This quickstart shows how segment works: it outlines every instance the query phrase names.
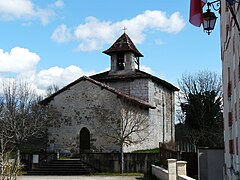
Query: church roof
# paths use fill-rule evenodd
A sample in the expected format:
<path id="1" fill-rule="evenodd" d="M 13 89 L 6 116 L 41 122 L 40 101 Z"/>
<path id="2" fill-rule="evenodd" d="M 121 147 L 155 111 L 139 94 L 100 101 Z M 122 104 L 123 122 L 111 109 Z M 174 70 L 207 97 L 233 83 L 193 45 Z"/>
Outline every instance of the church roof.
<path id="1" fill-rule="evenodd" d="M 117 81 L 122 80 L 129 80 L 145 78 L 151 79 L 155 82 L 156 82 L 170 90 L 175 91 L 179 91 L 179 89 L 173 85 L 168 82 L 157 77 L 147 73 L 143 71 L 138 70 L 136 69 L 137 70 L 124 74 L 109 74 L 110 71 L 106 71 L 102 73 L 97 74 L 89 77 L 91 77 L 91 78 L 101 82 Z"/>
<path id="2" fill-rule="evenodd" d="M 133 52 L 136 57 L 143 57 L 143 56 L 138 50 L 135 46 L 134 44 L 127 34 L 124 32 L 121 37 L 118 38 L 112 46 L 108 49 L 102 52 L 108 55 L 111 55 L 111 53 L 116 52 L 124 52 L 128 51 Z"/>
<path id="3" fill-rule="evenodd" d="M 41 101 L 40 104 L 46 105 L 47 104 L 54 99 L 54 97 L 68 89 L 74 85 L 80 82 L 81 81 L 86 80 L 95 84 L 99 86 L 103 89 L 105 89 L 109 91 L 118 95 L 119 97 L 129 101 L 137 104 L 141 106 L 143 106 L 147 108 L 151 108 L 153 109 L 156 107 L 154 106 L 153 106 L 147 102 L 138 98 L 134 97 L 131 96 L 123 92 L 111 87 L 106 85 L 91 78 L 86 76 L 82 76 L 82 77 L 69 84 L 61 89 L 50 96 Z"/>

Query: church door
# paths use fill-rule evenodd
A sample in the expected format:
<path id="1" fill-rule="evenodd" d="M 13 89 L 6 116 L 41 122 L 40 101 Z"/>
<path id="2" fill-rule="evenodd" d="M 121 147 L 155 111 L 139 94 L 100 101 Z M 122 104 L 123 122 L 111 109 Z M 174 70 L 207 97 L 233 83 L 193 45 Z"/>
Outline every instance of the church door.
<path id="1" fill-rule="evenodd" d="M 85 127 L 81 129 L 80 132 L 80 152 L 89 152 L 90 148 L 90 134 L 89 130 Z"/>

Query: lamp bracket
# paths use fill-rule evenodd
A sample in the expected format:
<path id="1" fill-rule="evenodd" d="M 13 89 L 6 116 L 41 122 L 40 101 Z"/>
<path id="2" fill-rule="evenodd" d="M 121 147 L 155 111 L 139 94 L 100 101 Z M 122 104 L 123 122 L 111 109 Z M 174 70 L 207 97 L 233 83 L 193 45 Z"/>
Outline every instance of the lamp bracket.
<path id="1" fill-rule="evenodd" d="M 226 0 L 227 2 L 227 4 L 229 8 L 235 23 L 238 30 L 239 31 L 240 31 L 240 27 L 238 22 L 236 16 L 232 7 L 233 4 L 234 6 L 234 3 L 240 3 L 240 1 L 238 0 Z M 207 3 L 208 9 L 206 9 L 210 11 L 210 7 L 212 7 L 215 11 L 219 11 L 220 9 L 220 0 L 214 0 L 216 1 L 208 2 Z"/>
<path id="2" fill-rule="evenodd" d="M 219 11 L 220 9 L 220 0 L 214 0 L 216 1 L 208 2 L 207 3 L 208 8 L 209 10 L 211 6 L 215 11 Z"/>

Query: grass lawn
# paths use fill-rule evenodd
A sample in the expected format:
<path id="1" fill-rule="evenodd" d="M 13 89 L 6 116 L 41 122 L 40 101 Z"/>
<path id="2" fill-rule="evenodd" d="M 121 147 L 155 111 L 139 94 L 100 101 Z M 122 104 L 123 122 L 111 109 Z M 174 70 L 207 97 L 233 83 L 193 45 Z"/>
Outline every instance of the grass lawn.
<path id="1" fill-rule="evenodd" d="M 105 176 L 142 176 L 143 178 L 144 174 L 142 173 L 121 173 L 123 174 L 119 173 L 111 173 L 105 172 L 103 173 L 96 173 L 93 175 L 98 175 L 102 176 L 100 175 Z"/>
<path id="2" fill-rule="evenodd" d="M 116 173 L 110 173 L 104 172 L 106 173 L 96 173 L 93 175 L 100 176 L 133 176 L 137 178 L 135 179 L 144 180 L 155 180 L 155 178 L 153 176 L 149 175 L 145 176 L 147 175 L 144 175 L 144 173 L 122 173 L 124 174 Z"/>

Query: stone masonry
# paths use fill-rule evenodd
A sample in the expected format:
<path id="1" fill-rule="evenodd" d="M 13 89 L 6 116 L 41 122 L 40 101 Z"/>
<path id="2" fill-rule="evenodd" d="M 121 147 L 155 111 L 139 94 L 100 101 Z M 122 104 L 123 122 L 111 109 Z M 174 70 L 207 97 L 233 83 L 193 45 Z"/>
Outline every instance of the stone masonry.
<path id="1" fill-rule="evenodd" d="M 148 149 L 157 148 L 160 143 L 174 142 L 175 100 L 175 91 L 178 91 L 178 88 L 163 80 L 135 68 L 139 65 L 139 57 L 144 57 L 136 48 L 129 37 L 125 33 L 107 50 L 103 52 L 110 56 L 111 64 L 111 70 L 88 77 L 82 77 L 71 83 L 49 97 L 43 100 L 42 104 L 51 106 L 58 112 L 59 116 L 53 121 L 52 126 L 48 128 L 49 145 L 48 150 L 52 151 L 70 154 L 80 153 L 82 147 L 89 152 L 120 152 L 120 144 L 103 135 L 105 131 L 110 131 L 115 135 L 121 131 L 115 128 L 120 126 L 119 122 L 113 118 L 109 118 L 108 113 L 112 114 L 113 117 L 122 116 L 121 110 L 127 107 L 147 117 L 146 121 L 150 124 L 147 132 L 148 136 L 143 142 L 124 147 L 124 152 L 128 152 L 141 149 Z"/>

